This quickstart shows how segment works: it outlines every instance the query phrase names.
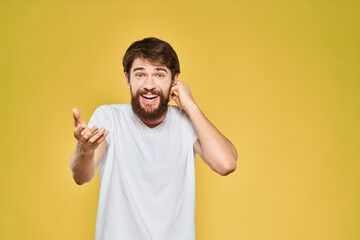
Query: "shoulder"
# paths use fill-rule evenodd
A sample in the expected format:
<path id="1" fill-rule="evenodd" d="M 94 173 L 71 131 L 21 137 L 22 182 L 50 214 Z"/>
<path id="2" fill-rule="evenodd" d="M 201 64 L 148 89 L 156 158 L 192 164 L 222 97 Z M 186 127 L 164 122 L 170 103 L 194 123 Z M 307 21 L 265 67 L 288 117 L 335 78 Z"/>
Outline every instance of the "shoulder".
<path id="1" fill-rule="evenodd" d="M 95 111 L 96 112 L 107 114 L 115 114 L 117 112 L 126 112 L 131 108 L 130 104 L 107 104 L 103 105 L 98 106 Z"/>
<path id="2" fill-rule="evenodd" d="M 179 107 L 174 105 L 169 105 L 169 109 L 175 117 L 186 117 L 187 115 L 185 111 Z"/>
<path id="3" fill-rule="evenodd" d="M 129 106 L 126 106 L 129 104 L 111 104 L 107 105 L 101 105 L 96 108 L 89 121 L 93 126 L 94 124 L 103 126 L 109 129 L 113 126 L 115 126 L 116 122 L 118 122 L 124 119 L 126 119 L 129 114 L 129 109 L 128 111 Z M 131 105 L 130 108 L 131 110 Z"/>
<path id="4" fill-rule="evenodd" d="M 190 123 L 190 120 L 185 110 L 181 109 L 180 107 L 173 105 L 169 105 L 169 109 L 171 112 L 174 119 L 178 119 L 181 123 L 182 122 Z"/>

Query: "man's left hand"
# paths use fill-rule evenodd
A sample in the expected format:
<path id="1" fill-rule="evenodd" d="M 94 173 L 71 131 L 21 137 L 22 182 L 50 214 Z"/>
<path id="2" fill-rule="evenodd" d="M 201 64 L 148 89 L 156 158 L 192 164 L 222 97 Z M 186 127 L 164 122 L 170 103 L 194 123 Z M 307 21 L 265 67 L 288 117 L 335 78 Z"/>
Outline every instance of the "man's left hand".
<path id="1" fill-rule="evenodd" d="M 190 106 L 195 104 L 195 102 L 190 90 L 190 87 L 186 84 L 178 81 L 171 89 L 170 96 L 170 100 L 174 100 L 178 106 L 186 111 L 187 111 Z M 176 91 L 178 94 L 177 96 L 175 93 Z"/>

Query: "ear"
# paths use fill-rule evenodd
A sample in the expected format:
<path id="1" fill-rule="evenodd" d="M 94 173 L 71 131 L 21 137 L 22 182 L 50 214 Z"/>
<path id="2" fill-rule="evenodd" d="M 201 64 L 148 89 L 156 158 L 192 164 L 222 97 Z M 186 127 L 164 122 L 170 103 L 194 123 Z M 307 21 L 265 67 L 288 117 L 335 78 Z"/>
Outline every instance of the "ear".
<path id="1" fill-rule="evenodd" d="M 130 80 L 128 75 L 125 71 L 125 77 L 128 88 L 130 88 Z"/>
<path id="2" fill-rule="evenodd" d="M 173 86 L 177 84 L 179 73 L 177 73 L 174 77 L 174 78 L 171 83 L 171 86 Z"/>

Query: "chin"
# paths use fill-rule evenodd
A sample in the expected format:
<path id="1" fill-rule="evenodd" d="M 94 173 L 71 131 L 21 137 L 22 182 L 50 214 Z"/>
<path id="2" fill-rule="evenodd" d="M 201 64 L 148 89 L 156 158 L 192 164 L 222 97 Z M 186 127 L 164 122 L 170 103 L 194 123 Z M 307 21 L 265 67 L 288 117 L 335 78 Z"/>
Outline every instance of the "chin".
<path id="1" fill-rule="evenodd" d="M 160 106 L 160 103 L 152 104 L 151 105 L 142 103 L 141 101 L 140 104 L 140 105 L 144 112 L 146 112 L 150 113 L 154 112 L 158 110 Z"/>
<path id="2" fill-rule="evenodd" d="M 152 122 L 156 121 L 160 119 L 166 114 L 168 107 L 168 101 L 163 100 L 161 103 L 161 101 L 155 104 L 145 104 L 138 98 L 133 98 L 131 104 L 134 113 L 143 121 L 148 122 Z"/>

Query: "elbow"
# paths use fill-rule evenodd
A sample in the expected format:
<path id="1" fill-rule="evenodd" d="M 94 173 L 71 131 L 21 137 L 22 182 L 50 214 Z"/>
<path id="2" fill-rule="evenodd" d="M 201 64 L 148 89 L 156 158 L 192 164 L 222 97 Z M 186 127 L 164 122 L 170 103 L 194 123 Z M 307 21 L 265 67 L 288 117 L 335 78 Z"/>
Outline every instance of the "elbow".
<path id="1" fill-rule="evenodd" d="M 75 183 L 78 185 L 82 185 L 86 183 L 86 182 L 79 179 L 74 178 Z"/>
<path id="2" fill-rule="evenodd" d="M 90 176 L 86 178 L 84 177 L 78 176 L 73 174 L 73 178 L 76 184 L 78 185 L 82 185 L 91 181 L 93 177 L 94 176 Z"/>
<path id="3" fill-rule="evenodd" d="M 222 176 L 226 176 L 235 171 L 237 166 L 237 161 L 236 160 L 232 161 L 232 162 L 233 163 L 225 165 L 218 173 Z"/>
<path id="4" fill-rule="evenodd" d="M 222 176 L 226 176 L 235 171 L 237 167 L 237 161 L 238 155 L 237 151 L 234 146 L 233 149 L 232 154 L 228 155 L 226 159 L 225 163 L 222 168 L 221 171 L 217 172 Z"/>
<path id="5" fill-rule="evenodd" d="M 85 182 L 76 181 L 75 179 L 75 183 L 80 186 L 81 185 L 85 184 L 83 183 Z"/>
<path id="6" fill-rule="evenodd" d="M 86 180 L 74 178 L 75 183 L 78 185 L 82 185 L 91 181 L 91 178 L 90 180 Z"/>
<path id="7" fill-rule="evenodd" d="M 73 166 L 71 166 L 72 174 L 72 176 L 74 180 L 77 185 L 82 185 L 91 181 L 95 175 L 95 171 L 83 171 L 81 168 L 80 170 L 77 168 Z"/>
<path id="8" fill-rule="evenodd" d="M 227 168 L 219 172 L 220 175 L 222 176 L 226 176 L 235 171 L 236 169 L 236 165 L 235 167 Z"/>

